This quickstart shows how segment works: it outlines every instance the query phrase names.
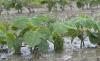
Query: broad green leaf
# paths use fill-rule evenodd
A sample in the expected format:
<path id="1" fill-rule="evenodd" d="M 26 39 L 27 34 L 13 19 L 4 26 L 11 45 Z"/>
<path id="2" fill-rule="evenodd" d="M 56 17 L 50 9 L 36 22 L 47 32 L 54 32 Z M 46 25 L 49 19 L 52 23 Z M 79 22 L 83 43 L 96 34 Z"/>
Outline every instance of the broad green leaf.
<path id="1" fill-rule="evenodd" d="M 43 37 L 44 35 L 44 38 L 48 39 L 50 35 L 50 32 L 48 28 L 46 27 L 42 27 L 37 31 L 42 34 Z"/>
<path id="2" fill-rule="evenodd" d="M 65 33 L 67 31 L 67 27 L 66 27 L 65 23 L 58 21 L 52 24 L 53 28 L 53 32 L 57 32 L 61 34 L 61 33 Z"/>
<path id="3" fill-rule="evenodd" d="M 47 42 L 47 40 L 42 40 L 39 45 L 39 51 L 44 52 L 42 53 L 47 53 L 48 52 L 48 48 L 49 46 Z"/>
<path id="4" fill-rule="evenodd" d="M 23 28 L 27 27 L 28 23 L 29 23 L 29 19 L 26 17 L 21 17 L 19 18 L 18 18 L 14 21 L 12 25 L 12 29 L 16 29 L 15 30 L 19 29 L 23 29 Z"/>
<path id="5" fill-rule="evenodd" d="M 36 31 L 29 31 L 25 33 L 23 37 L 23 40 L 27 43 L 29 43 L 27 44 L 33 47 L 36 45 L 40 44 L 42 38 L 43 38 L 42 34 Z"/>
<path id="6" fill-rule="evenodd" d="M 37 26 L 48 25 L 48 22 L 53 20 L 50 20 L 52 19 L 46 16 L 38 16 L 33 18 L 31 19 L 33 20 L 31 20 L 33 24 Z"/>
<path id="7" fill-rule="evenodd" d="M 90 29 L 95 27 L 96 23 L 93 19 L 93 18 L 86 16 L 79 16 L 78 18 L 77 16 L 75 23 L 78 29 L 79 28 L 83 28 Z"/>

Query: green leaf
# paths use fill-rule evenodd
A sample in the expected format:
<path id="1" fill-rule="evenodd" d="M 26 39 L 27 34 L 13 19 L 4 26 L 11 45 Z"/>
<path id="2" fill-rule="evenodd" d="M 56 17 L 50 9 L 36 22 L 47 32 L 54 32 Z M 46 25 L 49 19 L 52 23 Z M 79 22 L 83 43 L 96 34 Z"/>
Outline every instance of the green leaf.
<path id="1" fill-rule="evenodd" d="M 46 16 L 39 16 L 32 18 L 31 22 L 32 20 L 33 25 L 39 26 L 48 25 L 48 22 L 51 21 L 52 21 L 50 17 Z"/>
<path id="2" fill-rule="evenodd" d="M 42 27 L 37 31 L 42 34 L 42 36 L 46 39 L 48 39 L 50 35 L 50 32 L 48 28 L 46 27 Z"/>
<path id="3" fill-rule="evenodd" d="M 65 23 L 58 21 L 52 24 L 53 30 L 53 32 L 57 32 L 61 34 L 64 33 L 66 33 L 67 29 L 66 25 L 65 24 Z"/>
<path id="4" fill-rule="evenodd" d="M 88 32 L 89 37 L 91 42 L 95 44 L 99 44 L 100 46 L 100 33 L 92 32 Z"/>
<path id="5" fill-rule="evenodd" d="M 78 29 L 81 28 L 87 29 L 91 29 L 96 27 L 96 21 L 94 21 L 94 19 L 88 16 L 83 16 L 85 15 L 77 17 L 75 23 Z"/>
<path id="6" fill-rule="evenodd" d="M 100 30 L 100 22 L 98 20 L 96 23 L 97 28 L 96 29 Z"/>
<path id="7" fill-rule="evenodd" d="M 7 32 L 6 35 L 6 41 L 9 48 L 13 48 L 13 45 L 16 39 L 16 36 L 11 32 Z"/>
<path id="8" fill-rule="evenodd" d="M 13 22 L 12 27 L 12 29 L 17 30 L 18 29 L 22 29 L 26 27 L 27 27 L 28 23 L 30 22 L 28 18 L 26 17 L 21 17 L 19 18 L 15 18 L 17 19 Z"/>
<path id="9" fill-rule="evenodd" d="M 70 29 L 77 29 L 76 24 L 74 22 L 76 21 L 70 20 L 69 20 L 65 22 L 67 29 L 67 30 Z"/>
<path id="10" fill-rule="evenodd" d="M 5 24 L 1 22 L 0 25 L 0 31 L 4 31 L 3 32 L 7 31 L 6 24 Z"/>
<path id="11" fill-rule="evenodd" d="M 29 43 L 27 44 L 33 47 L 36 45 L 40 44 L 41 40 L 41 38 L 43 38 L 42 34 L 36 31 L 35 31 L 29 30 L 31 31 L 26 32 L 23 37 L 23 40 L 27 43 Z"/>
<path id="12" fill-rule="evenodd" d="M 44 52 L 42 53 L 47 53 L 48 52 L 48 48 L 49 46 L 47 42 L 47 40 L 42 40 L 39 45 L 39 51 Z"/>
<path id="13" fill-rule="evenodd" d="M 16 36 L 11 32 L 7 32 L 7 36 L 6 34 L 8 40 L 15 40 L 16 38 Z"/>
<path id="14" fill-rule="evenodd" d="M 73 38 L 78 36 L 80 33 L 80 31 L 78 30 L 72 29 L 68 29 L 67 34 L 67 36 L 73 37 Z"/>
<path id="15" fill-rule="evenodd" d="M 4 32 L 0 31 L 0 39 L 5 39 L 6 38 L 6 34 Z"/>
<path id="16" fill-rule="evenodd" d="M 54 44 L 54 48 L 56 52 L 58 51 L 59 52 L 63 51 L 63 45 L 64 47 L 63 43 L 64 45 L 64 41 L 61 35 L 57 33 L 54 32 L 52 36 L 53 38 Z"/>
<path id="17" fill-rule="evenodd" d="M 20 54 L 22 52 L 20 51 L 22 44 L 22 39 L 18 37 L 14 40 L 13 45 L 13 47 L 15 51 L 15 54 Z"/>

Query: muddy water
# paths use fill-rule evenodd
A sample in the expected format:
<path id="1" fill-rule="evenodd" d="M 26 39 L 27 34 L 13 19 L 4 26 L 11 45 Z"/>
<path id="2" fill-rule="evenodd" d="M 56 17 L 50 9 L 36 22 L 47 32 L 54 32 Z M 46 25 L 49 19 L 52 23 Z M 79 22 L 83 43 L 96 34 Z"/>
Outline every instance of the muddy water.
<path id="1" fill-rule="evenodd" d="M 92 49 L 81 49 L 77 50 L 67 49 L 63 52 L 61 53 L 54 53 L 44 54 L 39 58 L 41 59 L 32 59 L 34 58 L 31 59 L 27 57 L 28 58 L 17 56 L 12 56 L 8 57 L 8 59 L 4 61 L 100 61 L 100 49 L 94 49 L 90 48 Z"/>

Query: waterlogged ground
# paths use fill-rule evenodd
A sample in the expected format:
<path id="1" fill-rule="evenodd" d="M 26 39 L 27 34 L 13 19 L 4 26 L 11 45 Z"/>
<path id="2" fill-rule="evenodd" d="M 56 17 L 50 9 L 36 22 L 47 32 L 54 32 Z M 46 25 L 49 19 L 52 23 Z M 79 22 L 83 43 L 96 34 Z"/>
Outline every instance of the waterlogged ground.
<path id="1" fill-rule="evenodd" d="M 70 49 L 66 49 L 64 52 L 60 53 L 53 53 L 47 54 L 43 54 L 41 58 L 40 56 L 40 59 L 30 59 L 27 57 L 28 58 L 17 56 L 12 56 L 7 58 L 9 59 L 5 61 L 100 61 L 100 49 L 94 49 L 90 48 L 88 49 L 74 50 Z"/>
<path id="2" fill-rule="evenodd" d="M 7 60 L 3 60 L 6 61 L 100 61 L 100 49 L 98 48 L 89 48 L 85 49 L 87 48 L 79 49 L 81 48 L 75 48 L 81 45 L 80 44 L 76 44 L 79 43 L 75 40 L 78 40 L 79 41 L 77 38 L 73 41 L 75 42 L 76 41 L 77 43 L 74 44 L 77 46 L 72 45 L 74 46 L 70 45 L 70 44 L 69 40 L 70 42 L 70 38 L 64 38 L 65 43 L 64 44 L 64 48 L 65 50 L 61 53 L 54 53 L 54 52 L 46 54 L 42 54 L 40 58 L 38 59 L 33 58 L 33 56 L 31 59 L 31 56 L 24 57 L 18 56 L 12 55 L 14 56 L 9 56 Z M 86 45 L 91 44 L 87 41 L 89 43 L 85 43 Z M 88 40 L 88 38 L 85 39 Z M 69 43 L 67 43 L 68 41 Z"/>
<path id="3" fill-rule="evenodd" d="M 75 61 L 100 61 L 99 57 L 100 59 L 100 49 L 83 49 L 77 52 L 73 52 L 72 56 L 73 56 L 72 60 Z"/>

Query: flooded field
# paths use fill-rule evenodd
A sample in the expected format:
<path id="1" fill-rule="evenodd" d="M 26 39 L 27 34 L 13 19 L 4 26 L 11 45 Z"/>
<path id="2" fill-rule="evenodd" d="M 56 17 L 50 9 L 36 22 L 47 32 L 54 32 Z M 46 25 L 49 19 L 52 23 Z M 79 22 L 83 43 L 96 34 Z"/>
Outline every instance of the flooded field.
<path id="1" fill-rule="evenodd" d="M 79 50 L 75 51 L 77 50 L 66 49 L 64 52 L 60 53 L 53 53 L 43 54 L 39 59 L 35 59 L 28 57 L 14 56 L 13 56 L 8 57 L 8 59 L 3 61 L 100 61 L 100 51 L 99 53 L 100 49 L 95 49 L 89 48 L 91 49 L 83 49 Z"/>

